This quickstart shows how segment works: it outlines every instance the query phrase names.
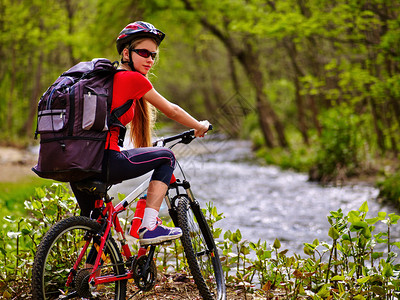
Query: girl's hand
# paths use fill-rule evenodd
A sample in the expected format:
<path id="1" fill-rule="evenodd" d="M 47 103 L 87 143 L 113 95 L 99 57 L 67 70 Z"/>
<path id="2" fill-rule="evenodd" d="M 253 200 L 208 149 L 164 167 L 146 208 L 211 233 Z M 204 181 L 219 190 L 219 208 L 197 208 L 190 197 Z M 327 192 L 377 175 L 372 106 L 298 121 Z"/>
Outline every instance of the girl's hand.
<path id="1" fill-rule="evenodd" d="M 199 122 L 199 126 L 196 128 L 195 129 L 195 136 L 198 137 L 204 137 L 209 128 L 210 124 L 207 120 L 204 120 Z"/>

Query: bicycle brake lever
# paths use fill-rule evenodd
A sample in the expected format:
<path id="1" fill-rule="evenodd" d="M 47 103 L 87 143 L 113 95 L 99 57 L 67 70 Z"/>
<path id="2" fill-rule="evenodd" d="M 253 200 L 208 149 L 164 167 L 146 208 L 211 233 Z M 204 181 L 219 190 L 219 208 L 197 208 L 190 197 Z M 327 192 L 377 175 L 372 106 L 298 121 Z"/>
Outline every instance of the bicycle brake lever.
<path id="1" fill-rule="evenodd" d="M 185 144 L 189 144 L 194 138 L 195 140 L 194 134 L 194 130 L 192 130 L 188 131 L 183 137 L 182 136 L 181 143 Z"/>

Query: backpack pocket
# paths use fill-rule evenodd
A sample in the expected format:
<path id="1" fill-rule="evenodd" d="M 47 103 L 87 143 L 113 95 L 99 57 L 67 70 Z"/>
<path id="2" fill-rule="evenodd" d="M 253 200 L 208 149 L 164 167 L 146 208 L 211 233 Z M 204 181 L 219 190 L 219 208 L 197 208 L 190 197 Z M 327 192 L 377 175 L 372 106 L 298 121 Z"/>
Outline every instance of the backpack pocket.
<path id="1" fill-rule="evenodd" d="M 65 128 L 66 122 L 66 109 L 50 109 L 46 110 L 43 110 L 38 112 L 38 130 L 37 128 L 38 133 L 51 132 L 56 132 L 60 131 Z"/>
<path id="2" fill-rule="evenodd" d="M 82 130 L 87 130 L 106 131 L 108 130 L 107 119 L 107 98 L 108 96 L 106 92 L 97 94 L 91 91 L 87 91 L 87 93 L 84 93 L 82 125 Z"/>

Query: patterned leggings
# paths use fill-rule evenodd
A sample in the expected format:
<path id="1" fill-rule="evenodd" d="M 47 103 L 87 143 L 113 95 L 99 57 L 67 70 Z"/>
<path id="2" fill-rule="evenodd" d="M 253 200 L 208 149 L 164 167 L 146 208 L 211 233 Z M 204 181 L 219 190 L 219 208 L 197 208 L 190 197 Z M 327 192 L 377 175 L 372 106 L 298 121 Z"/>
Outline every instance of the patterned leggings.
<path id="1" fill-rule="evenodd" d="M 106 180 L 107 176 L 108 175 L 108 182 L 111 184 L 115 184 L 123 181 L 141 176 L 153 170 L 154 170 L 151 179 L 161 181 L 168 185 L 172 176 L 175 166 L 175 157 L 172 151 L 168 148 L 152 147 L 147 148 L 138 148 L 126 150 L 120 152 L 111 150 L 106 150 L 105 157 L 105 167 L 108 160 L 108 173 L 104 172 L 101 176 L 93 179 Z M 95 197 L 85 192 L 78 190 L 75 184 L 71 182 L 71 187 L 81 209 L 81 215 L 89 217 L 91 212 L 94 208 Z"/>

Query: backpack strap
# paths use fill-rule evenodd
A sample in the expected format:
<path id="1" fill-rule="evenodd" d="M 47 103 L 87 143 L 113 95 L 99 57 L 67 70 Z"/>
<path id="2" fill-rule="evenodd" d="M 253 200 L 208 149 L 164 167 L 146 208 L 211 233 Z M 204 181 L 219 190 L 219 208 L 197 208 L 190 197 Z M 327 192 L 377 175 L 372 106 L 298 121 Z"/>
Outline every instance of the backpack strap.
<path id="1" fill-rule="evenodd" d="M 118 140 L 118 146 L 122 147 L 123 145 L 124 139 L 126 132 L 126 128 L 119 120 L 119 118 L 129 110 L 133 103 L 133 99 L 130 99 L 127 101 L 122 105 L 116 108 L 111 112 L 111 116 L 110 125 L 116 126 L 120 127 L 120 130 Z"/>

